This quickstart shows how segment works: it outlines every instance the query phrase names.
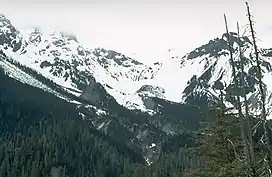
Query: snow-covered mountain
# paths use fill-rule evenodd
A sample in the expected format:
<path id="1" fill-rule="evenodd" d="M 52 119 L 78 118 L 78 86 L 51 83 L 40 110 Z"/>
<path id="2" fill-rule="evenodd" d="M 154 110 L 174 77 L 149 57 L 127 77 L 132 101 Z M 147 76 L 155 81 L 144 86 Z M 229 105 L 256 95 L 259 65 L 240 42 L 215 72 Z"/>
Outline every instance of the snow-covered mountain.
<path id="1" fill-rule="evenodd" d="M 101 48 L 88 49 L 79 43 L 76 36 L 61 32 L 53 32 L 49 34 L 43 32 L 39 29 L 31 29 L 23 31 L 19 31 L 4 15 L 0 15 L 0 50 L 3 55 L 10 57 L 21 64 L 31 68 L 62 87 L 67 91 L 77 96 L 81 95 L 87 87 L 95 83 L 102 86 L 108 94 L 114 98 L 118 103 L 130 109 L 139 109 L 143 111 L 154 111 L 151 97 L 155 97 L 176 102 L 194 103 L 198 102 L 214 102 L 218 99 L 219 91 L 214 88 L 214 84 L 219 82 L 223 83 L 226 94 L 231 92 L 233 79 L 232 78 L 226 34 L 223 34 L 222 37 L 211 40 L 206 44 L 198 48 L 182 57 L 177 51 L 173 50 L 166 51 L 163 62 L 157 62 L 152 65 L 147 65 L 118 52 Z M 249 88 L 249 95 L 251 101 L 255 103 L 258 99 L 254 98 L 258 91 L 257 82 L 255 75 L 252 56 L 252 45 L 248 37 L 243 37 L 242 42 L 246 65 L 246 82 Z M 270 74 L 271 50 L 267 49 L 262 49 L 263 56 L 262 63 L 265 73 L 263 79 L 266 85 L 268 110 L 271 106 L 270 96 L 272 88 L 269 84 Z M 238 57 L 238 39 L 235 33 L 231 33 L 231 39 L 233 42 L 233 48 L 236 60 Z M 253 103 L 251 111 L 258 111 L 258 108 Z M 231 95 L 228 100 L 231 102 Z"/>
<path id="2" fill-rule="evenodd" d="M 44 76 L 67 89 L 70 92 L 79 96 L 85 88 L 88 85 L 94 80 L 99 83 L 121 104 L 131 108 L 143 108 L 140 98 L 134 94 L 141 86 L 138 88 L 134 87 L 134 83 L 154 78 L 162 64 L 160 63 L 155 63 L 151 66 L 146 65 L 120 53 L 114 51 L 101 48 L 89 49 L 83 47 L 77 40 L 75 36 L 59 32 L 54 32 L 50 34 L 47 34 L 38 29 L 32 29 L 25 31 L 18 31 L 4 15 L 1 15 L 1 29 L 0 27 L 2 41 L 1 46 L 1 52 L 22 64 L 31 68 L 40 73 Z"/>
<path id="3" fill-rule="evenodd" d="M 227 37 L 224 33 L 221 38 L 217 38 L 189 53 L 180 60 L 182 67 L 190 70 L 191 77 L 182 93 L 182 101 L 194 104 L 198 101 L 198 104 L 210 102 L 211 103 L 219 99 L 220 90 L 222 90 L 228 102 L 235 106 L 234 96 L 238 95 L 242 96 L 242 86 L 235 87 L 230 63 L 230 59 L 227 42 Z M 247 97 L 250 105 L 251 113 L 255 115 L 260 115 L 260 104 L 259 90 L 256 65 L 252 43 L 250 42 L 249 38 L 245 36 L 241 38 L 241 45 L 243 54 L 244 70 L 244 82 L 246 86 Z M 261 68 L 262 66 L 263 75 L 262 79 L 266 93 L 266 106 L 270 118 L 271 106 L 271 95 L 272 91 L 271 78 L 272 80 L 271 64 L 272 60 L 271 49 L 262 49 L 260 52 Z M 232 48 L 234 53 L 234 59 L 235 65 L 239 67 L 238 61 L 239 59 L 239 51 L 238 47 L 239 41 L 236 33 L 231 33 Z M 239 68 L 236 72 L 237 78 L 241 78 L 241 72 Z"/>
<path id="4" fill-rule="evenodd" d="M 127 109 L 138 109 L 154 113 L 153 109 L 159 110 L 157 100 L 149 99 L 146 96 L 158 96 L 164 90 L 157 87 L 149 85 L 144 81 L 153 80 L 163 65 L 157 62 L 150 66 L 117 52 L 101 48 L 87 49 L 78 42 L 75 36 L 59 32 L 55 32 L 47 34 L 38 29 L 18 30 L 4 15 L 0 15 L 0 69 L 3 69 L 6 75 L 19 81 L 39 88 L 45 91 L 53 94 L 76 105 L 78 112 L 83 118 L 90 122 L 91 126 L 113 138 L 117 141 L 142 154 L 148 160 L 152 159 L 154 154 L 159 150 L 161 141 L 159 138 L 163 134 L 167 134 L 179 130 L 178 126 L 172 126 L 172 123 L 166 124 L 161 123 L 162 120 L 160 115 L 156 115 L 152 116 L 137 110 L 131 111 Z"/>
<path id="5" fill-rule="evenodd" d="M 136 151 L 140 151 L 149 162 L 160 149 L 162 135 L 176 134 L 185 128 L 194 129 L 200 118 L 198 107 L 191 107 L 181 103 L 188 103 L 192 105 L 212 105 L 218 102 L 221 89 L 227 99 L 226 106 L 234 106 L 233 96 L 241 93 L 241 87 L 234 87 L 226 36 L 225 34 L 190 52 L 184 56 L 177 50 L 172 49 L 165 52 L 164 59 L 151 65 L 140 62 L 130 57 L 118 52 L 101 48 L 88 49 L 77 40 L 76 36 L 62 32 L 46 33 L 39 29 L 18 30 L 4 15 L 0 15 L 0 66 L 8 76 L 22 82 L 44 90 L 77 105 L 77 109 L 84 119 L 88 119 L 95 128 L 111 136 L 120 138 L 130 147 Z M 245 67 L 245 81 L 252 114 L 259 114 L 258 80 L 256 76 L 256 68 L 254 62 L 252 45 L 248 37 L 241 38 Z M 270 81 L 272 77 L 271 67 L 272 49 L 260 49 L 262 66 L 264 73 L 263 81 L 265 85 L 267 108 L 270 114 L 272 106 L 272 86 Z M 231 33 L 231 38 L 235 61 L 238 59 L 238 39 L 236 33 Z M 237 70 L 237 75 L 241 74 Z"/>
<path id="6" fill-rule="evenodd" d="M 171 101 L 197 104 L 208 101 L 210 103 L 218 101 L 219 90 L 214 87 L 215 83 L 223 83 L 224 87 L 223 89 L 231 103 L 233 88 L 233 82 L 232 71 L 230 65 L 226 34 L 223 34 L 222 37 L 211 40 L 206 44 L 183 56 L 179 55 L 178 51 L 172 50 L 166 51 L 163 62 L 157 62 L 151 65 L 147 65 L 116 51 L 108 50 L 101 48 L 88 49 L 79 43 L 76 36 L 61 32 L 53 32 L 49 34 L 43 32 L 39 29 L 32 29 L 20 31 L 2 14 L 0 17 L 0 50 L 3 55 L 10 57 L 14 60 L 34 70 L 63 88 L 70 93 L 76 96 L 80 96 L 87 87 L 95 83 L 99 85 L 112 97 L 120 104 L 130 109 L 139 109 L 143 111 L 154 111 L 154 104 L 151 98 L 155 97 Z M 242 37 L 242 44 L 246 66 L 245 70 L 246 74 L 246 82 L 248 85 L 248 95 L 252 103 L 251 107 L 253 111 L 258 111 L 258 106 L 252 102 L 258 102 L 258 99 L 254 97 L 258 91 L 256 74 L 252 56 L 253 54 L 252 45 L 248 37 Z M 271 105 L 270 97 L 272 89 L 269 82 L 271 73 L 270 65 L 271 61 L 271 50 L 267 49 L 262 49 L 262 64 L 264 71 L 264 76 L 263 80 L 266 85 L 267 95 L 267 108 L 270 109 Z M 231 33 L 231 38 L 236 61 L 238 57 L 238 39 L 236 33 Z"/>

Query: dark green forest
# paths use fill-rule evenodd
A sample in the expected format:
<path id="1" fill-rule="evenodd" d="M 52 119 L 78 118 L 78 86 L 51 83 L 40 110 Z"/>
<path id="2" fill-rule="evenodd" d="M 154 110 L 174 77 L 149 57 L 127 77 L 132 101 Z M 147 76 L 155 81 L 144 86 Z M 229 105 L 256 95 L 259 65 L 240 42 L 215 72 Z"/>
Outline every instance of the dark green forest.
<path id="1" fill-rule="evenodd" d="M 60 169 L 68 176 L 92 176 L 96 177 L 103 176 L 107 177 L 122 176 L 170 176 L 183 173 L 183 169 L 187 168 L 193 161 L 193 157 L 185 149 L 179 147 L 189 147 L 194 146 L 194 141 L 192 135 L 186 134 L 177 136 L 165 137 L 165 144 L 162 145 L 162 152 L 157 162 L 150 166 L 147 166 L 141 154 L 138 154 L 125 146 L 121 145 L 112 138 L 102 134 L 90 126 L 88 121 L 84 121 L 78 114 L 74 105 L 51 94 L 25 84 L 19 82 L 5 75 L 1 69 L 0 76 L 0 124 L 1 122 L 0 137 L 1 141 L 0 148 L 0 169 L 1 177 L 16 177 L 20 176 L 24 177 L 29 176 L 33 177 L 46 176 L 51 175 L 51 170 L 55 167 Z"/>
<path id="2" fill-rule="evenodd" d="M 46 177 L 51 175 L 52 169 L 56 168 L 62 172 L 62 176 L 67 176 L 71 177 L 75 176 L 112 177 L 155 177 L 202 176 L 212 176 L 223 167 L 225 168 L 223 176 L 243 176 L 244 166 L 235 160 L 235 153 L 242 153 L 241 152 L 237 119 L 230 115 L 226 115 L 217 111 L 206 111 L 202 113 L 207 119 L 206 123 L 202 124 L 199 130 L 190 132 L 186 131 L 182 134 L 164 137 L 164 141 L 158 160 L 151 165 L 147 166 L 142 156 L 112 140 L 113 137 L 107 137 L 91 127 L 88 121 L 82 119 L 78 114 L 74 105 L 51 94 L 17 81 L 8 77 L 1 70 L 0 75 L 0 121 L 1 125 L 0 138 L 1 142 L 0 147 L 0 177 Z M 235 152 L 228 140 L 234 141 L 236 152 Z M 212 137 L 207 135 L 212 133 Z M 205 132 L 204 136 L 201 132 Z"/>

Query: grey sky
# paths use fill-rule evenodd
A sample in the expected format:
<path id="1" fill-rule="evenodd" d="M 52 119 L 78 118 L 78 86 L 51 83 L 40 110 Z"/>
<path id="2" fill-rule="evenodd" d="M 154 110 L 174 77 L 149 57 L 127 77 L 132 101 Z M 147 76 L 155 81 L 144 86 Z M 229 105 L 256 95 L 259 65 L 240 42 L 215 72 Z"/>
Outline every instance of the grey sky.
<path id="1" fill-rule="evenodd" d="M 142 60 L 154 61 L 160 59 L 163 53 L 170 48 L 175 47 L 180 48 L 183 54 L 209 41 L 209 40 L 219 36 L 225 31 L 223 17 L 223 13 L 227 14 L 229 21 L 230 31 L 236 30 L 236 21 L 238 20 L 243 27 L 247 22 L 245 5 L 244 0 L 171 0 L 151 0 L 127 1 L 102 0 L 98 1 L 90 0 L 79 0 L 75 1 L 69 0 L 46 0 L 40 1 L 24 0 L 0 0 L 1 9 L 20 29 L 32 25 L 41 26 L 41 28 L 71 31 L 76 34 L 83 43 L 89 46 L 100 46 L 127 53 L 136 53 L 136 57 Z M 256 22 L 256 29 L 259 37 L 262 41 L 261 45 L 265 47 L 272 47 L 272 43 L 269 43 L 272 37 L 272 22 L 271 18 L 272 0 L 249 0 L 250 5 Z"/>

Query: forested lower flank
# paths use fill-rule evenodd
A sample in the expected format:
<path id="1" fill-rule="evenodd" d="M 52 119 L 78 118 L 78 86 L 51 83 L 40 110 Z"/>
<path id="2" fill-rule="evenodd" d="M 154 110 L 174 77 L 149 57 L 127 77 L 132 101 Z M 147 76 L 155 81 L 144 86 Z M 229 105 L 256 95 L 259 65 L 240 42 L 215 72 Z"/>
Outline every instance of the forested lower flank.
<path id="1" fill-rule="evenodd" d="M 188 176 L 216 176 L 220 173 L 230 176 L 237 176 L 241 175 L 245 172 L 243 164 L 235 159 L 235 153 L 240 155 L 241 151 L 237 119 L 227 115 L 210 112 L 206 115 L 211 117 L 211 122 L 209 126 L 204 125 L 200 132 L 206 131 L 204 136 L 200 136 L 196 133 L 185 133 L 182 135 L 166 137 L 165 142 L 162 146 L 162 151 L 159 159 L 150 166 L 148 166 L 137 156 L 125 149 L 121 149 L 115 144 L 110 143 L 105 137 L 89 127 L 74 110 L 72 105 L 50 94 L 24 84 L 18 82 L 0 73 L 0 80 L 2 84 L 0 86 L 0 113 L 1 127 L 0 138 L 1 142 L 0 149 L 0 176 L 3 177 L 38 177 L 49 176 L 54 168 L 61 169 L 63 175 L 71 177 L 75 176 L 106 177 L 163 177 L 167 176 L 171 177 Z M 19 90 L 26 97 L 20 97 L 20 93 L 16 94 Z M 227 140 L 234 142 L 235 152 L 232 144 Z M 40 98 L 35 102 L 33 102 L 34 98 Z M 220 170 L 224 168 L 224 173 Z"/>
<path id="2" fill-rule="evenodd" d="M 88 174 L 90 176 L 120 176 L 123 172 L 125 163 L 129 165 L 133 163 L 138 163 L 143 164 L 143 160 L 140 156 L 136 157 L 127 149 L 122 149 L 116 145 L 112 144 L 102 135 L 89 127 L 78 114 L 74 106 L 50 94 L 36 88 L 18 82 L 6 76 L 1 71 L 0 76 L 0 136 L 1 141 L 0 148 L 0 169 L 1 177 L 35 176 L 48 176 L 52 167 L 62 166 L 66 168 L 66 173 L 70 176 L 84 176 Z"/>
<path id="3" fill-rule="evenodd" d="M 52 169 L 56 168 L 61 170 L 63 174 L 71 177 L 76 176 L 110 177 L 157 176 L 165 177 L 183 173 L 183 169 L 193 163 L 193 159 L 186 149 L 179 146 L 193 147 L 194 143 L 193 137 L 188 132 L 183 135 L 169 137 L 165 137 L 165 143 L 162 147 L 162 152 L 157 162 L 150 166 L 148 166 L 141 155 L 134 152 L 125 146 L 118 143 L 112 137 L 108 137 L 95 130 L 90 126 L 88 121 L 82 119 L 77 113 L 74 105 L 67 102 L 39 89 L 19 82 L 5 75 L 1 69 L 0 74 L 0 138 L 1 142 L 0 147 L 0 176 L 3 177 L 39 177 L 51 175 Z M 167 148 L 170 145 L 172 149 Z"/>

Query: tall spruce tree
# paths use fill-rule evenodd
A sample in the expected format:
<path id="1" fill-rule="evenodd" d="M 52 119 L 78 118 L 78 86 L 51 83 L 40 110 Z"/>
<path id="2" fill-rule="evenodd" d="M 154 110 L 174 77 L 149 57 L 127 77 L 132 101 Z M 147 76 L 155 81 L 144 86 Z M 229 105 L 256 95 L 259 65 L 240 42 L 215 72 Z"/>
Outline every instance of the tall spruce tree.
<path id="1" fill-rule="evenodd" d="M 199 146 L 193 151 L 197 154 L 199 159 L 202 163 L 198 166 L 189 170 L 185 173 L 185 177 L 235 177 L 239 176 L 243 177 L 248 176 L 247 167 L 243 160 L 240 157 L 243 151 L 243 147 L 241 147 L 240 129 L 239 120 L 234 116 L 225 112 L 221 109 L 214 110 L 210 110 L 212 118 L 211 121 L 204 123 L 202 128 L 199 131 L 198 135 Z"/>

